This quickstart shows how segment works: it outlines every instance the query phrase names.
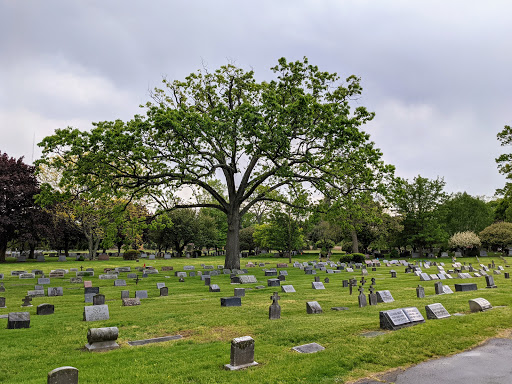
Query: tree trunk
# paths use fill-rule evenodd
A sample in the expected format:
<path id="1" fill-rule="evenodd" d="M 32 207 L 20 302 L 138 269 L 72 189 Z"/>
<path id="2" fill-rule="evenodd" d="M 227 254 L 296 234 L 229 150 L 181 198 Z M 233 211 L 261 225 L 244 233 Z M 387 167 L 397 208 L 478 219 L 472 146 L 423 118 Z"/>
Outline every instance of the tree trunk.
<path id="1" fill-rule="evenodd" d="M 231 212 L 229 212 L 227 216 L 228 224 L 228 228 L 226 244 L 225 269 L 240 269 L 240 244 L 239 240 L 240 222 L 240 216 L 238 207 L 234 207 Z"/>
<path id="2" fill-rule="evenodd" d="M 352 244 L 352 253 L 359 253 L 358 243 L 358 239 L 356 230 L 354 228 L 351 232 Z"/>
<path id="3" fill-rule="evenodd" d="M 35 259 L 35 252 L 36 244 L 34 243 L 29 243 L 29 259 Z"/>
<path id="4" fill-rule="evenodd" d="M 0 240 L 0 262 L 5 262 L 7 246 L 7 240 L 1 239 Z"/>

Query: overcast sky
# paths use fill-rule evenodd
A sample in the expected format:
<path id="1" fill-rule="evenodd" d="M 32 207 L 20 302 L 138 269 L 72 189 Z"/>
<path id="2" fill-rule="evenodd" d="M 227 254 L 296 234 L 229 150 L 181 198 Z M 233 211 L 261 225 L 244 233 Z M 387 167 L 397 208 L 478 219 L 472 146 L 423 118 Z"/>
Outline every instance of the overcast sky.
<path id="1" fill-rule="evenodd" d="M 40 156 L 39 148 L 33 146 L 56 129 L 70 126 L 89 130 L 92 122 L 130 118 L 141 111 L 138 106 L 149 99 L 148 90 L 160 84 L 162 77 L 181 79 L 204 65 L 214 69 L 231 61 L 246 69 L 254 69 L 259 80 L 270 79 L 270 69 L 281 56 L 294 61 L 305 56 L 322 70 L 336 72 L 344 78 L 352 74 L 361 77 L 364 91 L 358 103 L 375 112 L 377 117 L 364 128 L 383 152 L 385 161 L 396 166 L 397 175 L 410 179 L 419 174 L 427 178 L 445 177 L 447 192 L 466 191 L 471 194 L 492 196 L 506 181 L 497 171 L 494 159 L 506 149 L 499 146 L 495 135 L 507 124 L 512 124 L 512 1 L 439 1 L 291 0 L 247 1 L 239 0 L 137 1 L 133 0 L 105 1 L 0 0 L 0 151 L 15 157 L 25 156 L 27 163 Z"/>

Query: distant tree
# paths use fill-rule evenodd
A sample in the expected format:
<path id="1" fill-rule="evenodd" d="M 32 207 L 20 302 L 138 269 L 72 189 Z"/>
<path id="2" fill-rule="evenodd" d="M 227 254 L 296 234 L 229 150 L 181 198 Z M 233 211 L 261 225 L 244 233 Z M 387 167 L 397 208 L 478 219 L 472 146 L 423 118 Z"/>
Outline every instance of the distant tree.
<path id="1" fill-rule="evenodd" d="M 24 163 L 22 157 L 18 159 L 10 157 L 5 153 L 0 153 L 0 262 L 5 262 L 5 258 L 8 242 L 17 238 L 26 232 L 30 226 L 31 220 L 35 218 L 35 214 L 40 208 L 35 205 L 34 197 L 39 191 L 39 185 L 34 173 L 35 168 Z"/>
<path id="2" fill-rule="evenodd" d="M 453 235 L 449 240 L 449 246 L 457 248 L 461 248 L 465 254 L 467 249 L 475 248 L 480 246 L 481 244 L 480 238 L 473 232 L 469 231 L 463 232 L 458 232 Z"/>
<path id="3" fill-rule="evenodd" d="M 490 225 L 480 232 L 479 236 L 482 242 L 483 243 L 489 246 L 500 247 L 504 249 L 512 244 L 512 223 L 504 222 L 499 222 Z"/>
<path id="4" fill-rule="evenodd" d="M 438 215 L 440 224 L 447 233 L 450 236 L 458 232 L 464 232 L 468 231 L 475 232 L 479 232 L 489 225 L 493 222 L 493 211 L 492 207 L 480 198 L 473 197 L 465 192 L 455 194 L 451 196 L 438 207 Z"/>
<path id="5" fill-rule="evenodd" d="M 250 253 L 256 249 L 256 243 L 255 243 L 253 235 L 255 231 L 255 226 L 251 226 L 243 228 L 240 231 L 240 249 L 249 251 Z"/>
<path id="6" fill-rule="evenodd" d="M 403 228 L 399 240 L 402 245 L 408 245 L 412 246 L 414 250 L 419 249 L 421 254 L 424 248 L 429 247 L 447 240 L 447 233 L 442 229 L 437 215 L 439 206 L 445 201 L 446 195 L 443 191 L 445 184 L 444 180 L 440 177 L 433 181 L 417 175 L 411 184 L 404 179 L 396 179 L 395 183 L 392 190 L 391 200 L 397 211 L 403 218 L 402 224 Z"/>
<path id="7" fill-rule="evenodd" d="M 498 194 L 503 195 L 512 195 L 512 153 L 505 153 L 496 158 L 496 162 L 500 173 L 506 176 L 507 181 L 505 186 L 497 191 Z M 502 131 L 497 134 L 497 138 L 501 146 L 508 147 L 512 146 L 512 127 L 508 125 L 505 125 Z"/>

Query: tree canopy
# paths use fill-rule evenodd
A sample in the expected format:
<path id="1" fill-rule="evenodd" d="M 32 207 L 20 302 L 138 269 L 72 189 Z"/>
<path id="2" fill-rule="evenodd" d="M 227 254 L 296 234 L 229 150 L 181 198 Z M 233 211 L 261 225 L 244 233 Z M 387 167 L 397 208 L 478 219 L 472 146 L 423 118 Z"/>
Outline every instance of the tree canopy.
<path id="1" fill-rule="evenodd" d="M 120 120 L 95 123 L 90 131 L 82 131 L 71 127 L 60 129 L 42 141 L 43 158 L 39 161 L 62 169 L 62 186 L 84 186 L 90 193 L 98 195 L 114 195 L 127 198 L 149 196 L 164 209 L 206 207 L 218 209 L 226 215 L 228 226 L 225 268 L 239 268 L 239 233 L 241 217 L 259 202 L 272 199 L 271 193 L 292 184 L 303 184 L 305 189 L 323 194 L 335 191 L 338 196 L 345 196 L 363 191 L 382 188 L 382 181 L 393 174 L 393 167 L 383 163 L 380 151 L 360 127 L 375 116 L 362 106 L 351 107 L 353 100 L 360 97 L 362 90 L 359 77 L 349 76 L 343 83 L 336 73 L 322 72 L 306 60 L 290 62 L 283 58 L 272 69 L 276 78 L 258 83 L 253 73 L 228 64 L 212 72 L 205 69 L 193 73 L 181 81 L 163 81 L 164 89 L 154 89 L 151 101 L 147 103 L 145 116 L 137 115 L 127 123 Z M 187 187 L 210 194 L 214 202 L 198 203 L 184 201 L 179 198 L 179 191 Z M 226 197 L 208 181 L 219 179 L 226 191 Z"/>

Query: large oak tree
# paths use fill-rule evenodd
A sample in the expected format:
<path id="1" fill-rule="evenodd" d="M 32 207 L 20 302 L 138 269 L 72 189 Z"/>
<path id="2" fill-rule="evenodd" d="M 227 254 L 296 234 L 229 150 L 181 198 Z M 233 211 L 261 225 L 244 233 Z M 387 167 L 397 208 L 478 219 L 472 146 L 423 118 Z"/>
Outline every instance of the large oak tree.
<path id="1" fill-rule="evenodd" d="M 306 61 L 287 62 L 283 57 L 273 69 L 276 78 L 270 81 L 257 82 L 253 71 L 245 71 L 232 65 L 226 65 L 212 72 L 204 69 L 190 75 L 183 81 L 164 81 L 164 89 L 156 89 L 146 106 L 146 114 L 125 122 L 119 120 L 94 123 L 92 131 L 82 131 L 68 127 L 43 140 L 43 161 L 64 168 L 62 185 L 83 186 L 90 193 L 100 195 L 109 194 L 133 197 L 150 196 L 164 209 L 206 207 L 218 209 L 226 215 L 228 227 L 225 268 L 239 268 L 239 231 L 241 218 L 258 202 L 272 199 L 271 193 L 295 182 L 321 194 L 334 189 L 341 197 L 362 190 L 378 188 L 382 179 L 392 173 L 392 167 L 382 164 L 381 153 L 360 127 L 375 116 L 362 106 L 350 107 L 362 92 L 359 78 L 350 75 L 343 83 L 336 73 L 323 72 Z M 214 203 L 184 202 L 176 198 L 176 192 L 185 187 L 192 187 L 199 193 L 206 192 L 212 196 Z M 226 197 L 208 182 L 214 179 L 221 180 L 226 192 Z"/>

